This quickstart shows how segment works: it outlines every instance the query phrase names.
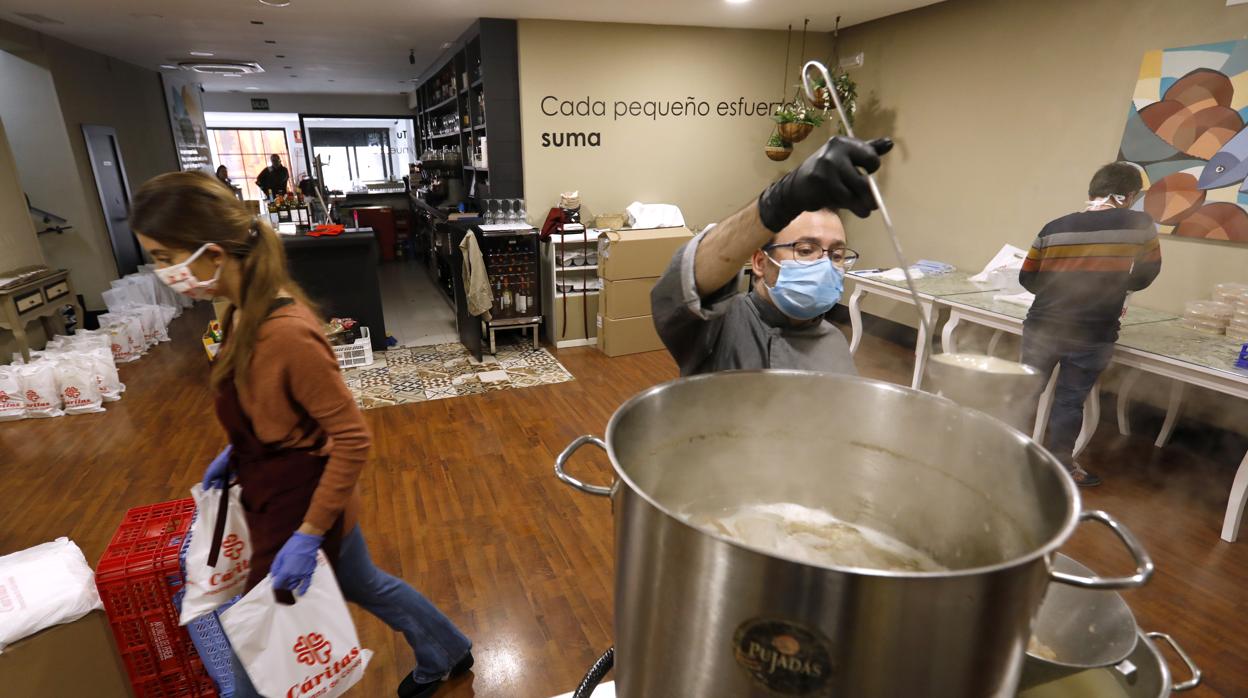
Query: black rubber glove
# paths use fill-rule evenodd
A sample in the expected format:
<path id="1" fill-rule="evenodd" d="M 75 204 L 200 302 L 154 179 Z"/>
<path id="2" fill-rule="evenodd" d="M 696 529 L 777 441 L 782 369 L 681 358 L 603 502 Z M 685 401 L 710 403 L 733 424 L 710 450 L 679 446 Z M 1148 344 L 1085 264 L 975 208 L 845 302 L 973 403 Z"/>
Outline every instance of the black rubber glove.
<path id="1" fill-rule="evenodd" d="M 890 138 L 881 138 L 869 142 L 838 136 L 832 138 L 819 150 L 798 167 L 768 187 L 759 197 L 759 212 L 763 224 L 774 233 L 778 233 L 803 212 L 825 209 L 848 209 L 861 218 L 867 217 L 877 207 L 870 190 L 867 178 L 859 168 L 871 174 L 880 167 L 880 157 L 891 150 L 893 143 Z"/>

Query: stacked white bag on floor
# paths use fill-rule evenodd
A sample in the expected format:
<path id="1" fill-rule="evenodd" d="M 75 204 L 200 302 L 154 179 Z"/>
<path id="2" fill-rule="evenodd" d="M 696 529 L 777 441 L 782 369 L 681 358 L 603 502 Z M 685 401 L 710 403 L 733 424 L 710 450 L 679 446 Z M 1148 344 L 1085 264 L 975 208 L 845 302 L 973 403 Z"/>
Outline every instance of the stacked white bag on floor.
<path id="1" fill-rule="evenodd" d="M 24 363 L 21 356 L 15 354 L 13 366 L 0 367 L 0 421 L 41 417 L 57 417 L 66 414 L 84 414 L 104 411 L 103 402 L 118 401 L 126 387 L 120 380 L 110 345 L 110 337 L 105 331 L 81 331 L 70 337 L 59 336 L 48 342 L 48 349 L 30 352 L 32 360 Z"/>

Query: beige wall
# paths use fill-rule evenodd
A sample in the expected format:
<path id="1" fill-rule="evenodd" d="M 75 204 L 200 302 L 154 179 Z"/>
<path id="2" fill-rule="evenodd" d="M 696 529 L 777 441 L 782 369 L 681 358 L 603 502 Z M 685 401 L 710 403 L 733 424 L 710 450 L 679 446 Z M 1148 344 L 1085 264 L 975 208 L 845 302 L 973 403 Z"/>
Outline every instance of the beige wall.
<path id="1" fill-rule="evenodd" d="M 528 209 L 537 222 L 548 208 L 557 204 L 560 192 L 579 188 L 587 213 L 621 212 L 632 201 L 678 204 L 691 226 L 714 222 L 738 209 L 831 131 L 825 124 L 785 163 L 773 163 L 761 152 L 774 124 L 765 116 L 736 117 L 716 115 L 719 101 L 773 102 L 791 96 L 797 81 L 800 38 L 794 37 L 787 94 L 780 94 L 786 38 L 784 32 L 615 24 L 595 24 L 521 20 L 518 26 L 524 182 Z M 710 102 L 711 116 L 628 117 L 614 120 L 614 102 L 687 100 L 691 98 Z M 606 116 L 547 116 L 542 113 L 542 100 L 549 95 L 562 100 L 605 100 Z M 542 148 L 542 133 L 600 132 L 601 147 Z M 828 47 L 824 36 L 811 34 L 807 40 L 807 54 L 822 56 Z"/>
<path id="2" fill-rule="evenodd" d="M 81 186 L 75 156 L 62 114 L 51 72 L 39 62 L 45 58 L 41 52 L 22 52 L 18 54 L 0 50 L 0 94 L 21 95 L 21 99 L 0 99 L 0 114 L 7 126 L 11 146 L 23 189 L 34 205 L 66 219 L 71 229 L 59 234 L 49 234 L 38 237 L 48 264 L 57 268 L 69 268 L 77 291 L 95 302 L 99 302 L 99 294 L 116 277 L 112 254 L 107 235 Z"/>
<path id="3" fill-rule="evenodd" d="M 118 275 L 81 129 L 84 124 L 109 125 L 117 130 L 127 176 L 133 188 L 156 174 L 176 168 L 170 126 L 157 73 L 0 21 L 0 44 L 21 61 L 7 60 L 8 76 L 25 87 L 22 93 L 0 93 L 0 111 L 15 119 L 11 133 L 24 185 L 40 206 L 71 219 L 74 229 L 62 235 L 42 236 L 41 241 L 49 265 L 70 269 L 78 292 L 84 295 L 88 309 L 103 309 L 99 294 Z"/>
<path id="4" fill-rule="evenodd" d="M 865 67 L 850 74 L 859 82 L 862 136 L 893 135 L 899 146 L 888 158 L 882 178 L 884 193 L 909 258 L 940 259 L 965 268 L 980 269 L 1006 241 L 1025 248 L 1045 222 L 1081 207 L 1091 175 L 1099 165 L 1115 159 L 1142 56 L 1146 50 L 1244 38 L 1248 27 L 1248 7 L 1227 7 L 1224 0 L 1183 0 L 1003 2 L 996 0 L 953 0 L 847 29 L 842 55 L 865 51 Z M 1208 296 L 1216 282 L 1248 279 L 1248 246 L 1163 237 L 1163 273 L 1151 288 L 1134 296 L 1132 303 L 1179 312 L 1185 301 Z M 869 266 L 895 265 L 878 219 L 849 225 L 852 242 Z M 914 326 L 915 312 L 874 301 L 867 309 Z"/>
<path id="5" fill-rule="evenodd" d="M 0 118 L 0 272 L 19 267 L 46 263 L 27 209 L 15 161 L 6 133 L 4 121 Z M 10 355 L 17 349 L 10 331 L 0 331 L 0 364 L 8 364 Z M 29 328 L 28 342 L 41 347 L 43 339 L 41 323 L 33 323 Z"/>
<path id="6" fill-rule="evenodd" d="M 965 268 L 980 269 L 1006 241 L 1025 248 L 1045 222 L 1081 207 L 1092 172 L 1116 156 L 1141 60 L 1145 50 L 1245 38 L 1248 27 L 1248 6 L 1227 7 L 1225 0 L 1182 0 L 1002 2 L 998 0 L 953 0 L 855 27 L 845 31 L 842 55 L 865 51 L 865 67 L 851 74 L 860 84 L 860 136 L 894 135 L 899 147 L 888 158 L 880 181 L 908 257 L 939 259 Z M 1248 282 L 1248 246 L 1163 237 L 1163 271 L 1152 287 L 1134 296 L 1132 303 L 1179 312 L 1185 301 L 1208 296 L 1215 283 L 1234 280 Z M 1242 430 L 1248 422 L 1248 404 L 1200 391 L 1190 391 L 1185 415 Z M 850 244 L 862 252 L 867 266 L 895 265 L 878 218 L 849 224 Z M 863 309 L 915 326 L 914 310 L 870 296 Z M 1137 396 L 1163 406 L 1165 382 L 1148 378 L 1137 389 Z"/>

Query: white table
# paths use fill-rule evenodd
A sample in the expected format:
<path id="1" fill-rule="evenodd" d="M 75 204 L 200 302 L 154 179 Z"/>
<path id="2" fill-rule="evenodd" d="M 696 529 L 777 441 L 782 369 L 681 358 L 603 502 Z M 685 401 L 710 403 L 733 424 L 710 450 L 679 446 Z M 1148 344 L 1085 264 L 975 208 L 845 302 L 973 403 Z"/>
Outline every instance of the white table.
<path id="1" fill-rule="evenodd" d="M 1113 360 L 1132 369 L 1125 378 L 1118 396 L 1118 420 L 1120 432 L 1130 434 L 1127 412 L 1130 393 L 1141 371 L 1173 379 L 1166 417 L 1156 443 L 1159 448 L 1167 442 L 1178 419 L 1185 387 L 1193 385 L 1248 400 L 1248 371 L 1233 368 L 1242 344 L 1221 336 L 1204 334 L 1185 328 L 1175 321 L 1122 328 Z M 1248 496 L 1248 454 L 1244 455 L 1238 467 L 1229 496 L 1221 533 L 1222 539 L 1232 543 L 1237 539 Z"/>
<path id="2" fill-rule="evenodd" d="M 855 287 L 848 304 L 850 315 L 852 334 L 850 344 L 851 354 L 855 353 L 860 344 L 863 332 L 861 301 L 866 294 L 873 294 L 910 305 L 914 303 L 904 281 L 900 282 L 884 279 L 874 274 L 859 272 L 850 272 L 846 277 L 854 282 Z M 934 328 L 936 318 L 939 312 L 938 299 L 961 294 L 983 292 L 988 285 L 971 282 L 967 273 L 956 271 L 946 275 L 916 279 L 915 283 L 928 329 Z M 914 352 L 915 362 L 911 385 L 915 389 L 920 389 L 931 345 L 931 338 L 918 328 Z"/>

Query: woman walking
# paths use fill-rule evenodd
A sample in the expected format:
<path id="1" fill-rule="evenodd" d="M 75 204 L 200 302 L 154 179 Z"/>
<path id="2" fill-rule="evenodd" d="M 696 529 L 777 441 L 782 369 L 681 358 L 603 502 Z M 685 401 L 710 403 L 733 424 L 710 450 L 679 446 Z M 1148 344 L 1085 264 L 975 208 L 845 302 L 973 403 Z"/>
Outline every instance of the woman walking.
<path id="1" fill-rule="evenodd" d="M 229 446 L 207 467 L 203 486 L 219 486 L 236 476 L 254 548 L 247 590 L 271 573 L 274 588 L 300 593 L 310 585 L 318 549 L 327 553 L 345 599 L 360 605 L 403 634 L 416 655 L 416 668 L 404 678 L 397 691 L 400 698 L 430 697 L 446 679 L 472 667 L 471 643 L 450 620 L 410 585 L 374 567 L 358 523 L 360 501 L 355 485 L 366 462 L 371 440 L 364 420 L 343 380 L 314 309 L 288 274 L 282 244 L 268 221 L 252 216 L 219 179 L 197 171 L 164 174 L 147 181 L 135 194 L 131 224 L 141 244 L 155 260 L 161 281 L 194 299 L 225 298 L 230 302 L 223 321 L 225 338 L 211 374 L 217 417 L 229 437 Z M 233 662 L 237 697 L 248 698 L 258 695 L 237 659 Z"/>

